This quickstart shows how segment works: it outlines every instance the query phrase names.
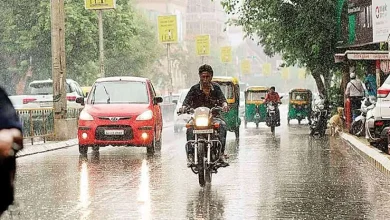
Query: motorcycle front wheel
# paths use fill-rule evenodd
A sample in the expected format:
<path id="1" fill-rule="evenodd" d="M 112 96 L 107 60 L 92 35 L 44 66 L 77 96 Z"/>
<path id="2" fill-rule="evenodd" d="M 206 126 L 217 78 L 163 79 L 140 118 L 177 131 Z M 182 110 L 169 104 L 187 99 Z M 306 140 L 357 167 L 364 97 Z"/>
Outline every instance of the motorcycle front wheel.
<path id="1" fill-rule="evenodd" d="M 204 143 L 199 143 L 198 146 L 198 150 L 197 148 L 198 153 L 197 158 L 198 156 L 198 173 L 199 185 L 202 187 L 206 186 L 205 185 L 205 168 L 206 170 L 204 159 L 205 152 L 204 151 Z"/>

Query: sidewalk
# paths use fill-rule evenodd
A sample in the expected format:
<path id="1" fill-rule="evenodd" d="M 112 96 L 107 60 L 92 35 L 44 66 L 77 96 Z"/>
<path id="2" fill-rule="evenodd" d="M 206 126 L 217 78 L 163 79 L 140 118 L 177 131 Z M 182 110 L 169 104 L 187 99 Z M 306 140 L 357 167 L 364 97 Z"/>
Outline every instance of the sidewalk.
<path id="1" fill-rule="evenodd" d="M 386 154 L 378 149 L 372 146 L 370 146 L 368 142 L 363 138 L 359 138 L 355 136 L 351 135 L 347 133 L 340 133 L 340 136 L 344 142 L 347 142 L 353 149 L 370 163 L 383 173 L 390 176 L 390 155 Z"/>
<path id="2" fill-rule="evenodd" d="M 38 141 L 36 142 L 32 145 L 30 141 L 29 140 L 25 140 L 24 148 L 19 153 L 18 151 L 17 157 L 21 157 L 35 154 L 40 153 L 57 150 L 76 146 L 78 145 L 78 140 L 79 139 L 76 138 L 65 141 L 46 141 L 46 144 L 42 141 Z M 173 122 L 165 122 L 163 125 L 164 128 L 172 127 L 173 126 Z"/>

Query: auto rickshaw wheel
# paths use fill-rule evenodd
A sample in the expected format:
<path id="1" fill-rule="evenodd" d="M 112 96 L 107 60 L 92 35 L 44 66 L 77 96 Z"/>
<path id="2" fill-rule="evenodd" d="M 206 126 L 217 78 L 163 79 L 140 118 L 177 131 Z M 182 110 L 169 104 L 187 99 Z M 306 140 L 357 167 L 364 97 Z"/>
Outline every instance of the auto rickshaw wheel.
<path id="1" fill-rule="evenodd" d="M 257 121 L 256 126 L 257 129 L 259 127 L 259 123 Z"/>
<path id="2" fill-rule="evenodd" d="M 244 128 L 247 128 L 247 121 L 245 119 L 244 124 Z"/>
<path id="3" fill-rule="evenodd" d="M 298 123 L 300 126 L 301 122 L 302 119 L 298 118 Z"/>
<path id="4" fill-rule="evenodd" d="M 288 126 L 290 123 L 290 118 L 288 116 L 287 120 Z"/>

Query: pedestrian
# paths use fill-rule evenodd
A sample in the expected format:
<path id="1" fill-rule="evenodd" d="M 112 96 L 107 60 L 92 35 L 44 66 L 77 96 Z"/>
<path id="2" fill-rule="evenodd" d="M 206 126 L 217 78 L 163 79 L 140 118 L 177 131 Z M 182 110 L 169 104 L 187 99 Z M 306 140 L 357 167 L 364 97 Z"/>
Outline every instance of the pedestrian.
<path id="1" fill-rule="evenodd" d="M 367 71 L 366 74 L 366 78 L 365 76 L 364 83 L 365 85 L 369 96 L 373 96 L 375 97 L 377 96 L 377 92 L 376 77 L 372 73 Z"/>
<path id="2" fill-rule="evenodd" d="M 13 203 L 14 199 L 14 184 L 16 168 L 16 154 L 23 146 L 22 127 L 15 110 L 5 91 L 0 87 L 0 215 Z"/>
<path id="3" fill-rule="evenodd" d="M 351 74 L 350 72 L 350 81 L 347 85 L 345 93 L 345 97 L 350 99 L 352 116 L 352 120 L 354 120 L 356 116 L 357 118 L 358 112 L 357 114 L 356 110 L 361 108 L 361 102 L 363 98 L 367 92 L 367 90 L 364 84 L 358 79 L 356 79 L 356 75 L 353 71 Z"/>

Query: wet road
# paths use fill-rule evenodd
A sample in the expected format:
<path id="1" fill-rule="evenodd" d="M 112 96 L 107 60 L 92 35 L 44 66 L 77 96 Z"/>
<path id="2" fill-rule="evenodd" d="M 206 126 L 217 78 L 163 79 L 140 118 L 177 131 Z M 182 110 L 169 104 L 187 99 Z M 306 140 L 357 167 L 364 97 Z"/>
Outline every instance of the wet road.
<path id="1" fill-rule="evenodd" d="M 212 186 L 203 188 L 199 187 L 196 175 L 186 168 L 184 149 L 185 133 L 173 134 L 173 127 L 164 129 L 164 141 L 161 154 L 153 157 L 147 156 L 145 149 L 127 148 L 103 148 L 98 155 L 89 153 L 87 159 L 79 157 L 78 149 L 72 148 L 19 158 L 19 173 L 17 177 L 17 204 L 0 219 L 165 219 L 358 219 L 389 219 L 390 210 L 390 187 L 388 178 L 369 165 L 352 150 L 341 143 L 339 139 L 312 140 L 308 135 L 307 125 L 288 125 L 283 121 L 283 126 L 276 129 L 276 136 L 272 137 L 269 129 L 263 125 L 257 130 L 253 124 L 247 129 L 242 128 L 240 142 L 235 142 L 233 132 L 228 135 L 228 152 L 230 156 L 230 167 L 221 170 L 214 176 Z"/>

